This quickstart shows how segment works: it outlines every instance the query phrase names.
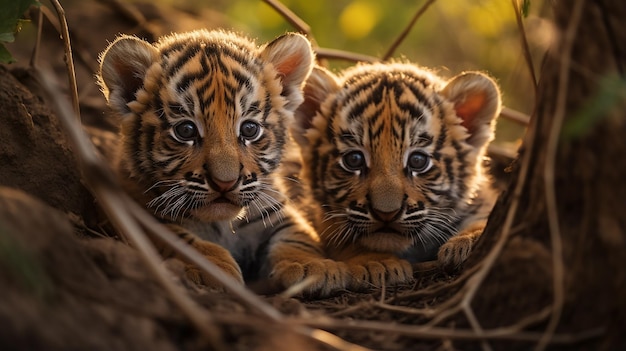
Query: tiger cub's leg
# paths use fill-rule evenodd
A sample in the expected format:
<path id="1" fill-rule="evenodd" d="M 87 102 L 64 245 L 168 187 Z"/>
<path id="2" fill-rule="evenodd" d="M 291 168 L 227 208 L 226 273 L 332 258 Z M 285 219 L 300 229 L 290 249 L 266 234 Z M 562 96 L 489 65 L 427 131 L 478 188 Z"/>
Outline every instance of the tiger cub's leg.
<path id="1" fill-rule="evenodd" d="M 480 221 L 471 224 L 456 235 L 451 238 L 439 248 L 437 260 L 440 267 L 449 271 L 457 269 L 469 256 L 474 244 L 482 234 L 486 225 L 486 221 Z"/>
<path id="2" fill-rule="evenodd" d="M 167 224 L 168 228 L 179 237 L 201 253 L 205 258 L 213 263 L 237 281 L 243 284 L 243 275 L 240 267 L 227 249 L 219 245 L 199 238 L 179 225 L 173 224 Z M 212 287 L 219 287 L 222 285 L 196 266 L 179 255 L 174 255 L 185 262 L 185 273 L 188 278 L 195 283 Z M 164 254 L 164 248 L 161 248 L 162 254 Z"/>
<path id="3" fill-rule="evenodd" d="M 329 258 L 325 254 L 315 231 L 298 213 L 286 206 L 285 210 L 286 224 L 273 237 L 271 241 L 268 255 L 270 266 L 270 278 L 278 285 L 284 288 L 306 281 L 303 288 L 303 293 L 318 296 L 326 296 L 335 291 L 347 288 L 350 277 L 346 264 Z"/>

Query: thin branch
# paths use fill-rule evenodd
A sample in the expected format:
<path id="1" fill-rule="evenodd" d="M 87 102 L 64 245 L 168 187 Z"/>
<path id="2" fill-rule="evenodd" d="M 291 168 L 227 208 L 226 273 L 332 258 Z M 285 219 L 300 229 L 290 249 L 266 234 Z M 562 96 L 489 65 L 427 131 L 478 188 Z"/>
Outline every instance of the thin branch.
<path id="1" fill-rule="evenodd" d="M 317 48 L 315 49 L 318 59 L 336 59 L 354 62 L 365 62 L 372 63 L 380 61 L 380 59 L 372 56 L 350 52 L 341 50 L 324 48 Z"/>
<path id="2" fill-rule="evenodd" d="M 528 69 L 532 79 L 535 98 L 537 95 L 538 79 L 537 79 L 527 39 L 522 17 L 521 10 L 519 6 L 519 0 L 512 0 L 512 4 L 514 9 L 516 20 L 520 35 L 520 39 L 523 53 L 526 63 Z"/>
<path id="3" fill-rule="evenodd" d="M 77 84 L 75 71 L 75 67 L 73 62 L 72 49 L 70 41 L 69 32 L 64 10 L 58 0 L 50 0 L 50 2 L 53 6 L 58 16 L 61 27 L 61 34 L 64 44 L 65 60 L 68 73 L 68 77 L 74 112 L 74 114 L 79 121 L 81 120 Z"/>
<path id="4" fill-rule="evenodd" d="M 537 351 L 543 351 L 554 334 L 559 323 L 565 298 L 564 287 L 564 270 L 561 235 L 555 186 L 555 166 L 559 140 L 567 106 L 570 65 L 573 46 L 582 16 L 585 0 L 578 0 L 573 7 L 569 23 L 562 42 L 558 82 L 558 91 L 556 99 L 556 105 L 548 137 L 546 149 L 546 158 L 544 172 L 546 208 L 548 215 L 552 252 L 553 268 L 553 306 L 552 313 L 544 334 L 535 349 Z"/>
<path id="5" fill-rule="evenodd" d="M 287 7 L 279 1 L 273 0 L 261 0 L 276 11 L 295 28 L 301 33 L 307 36 L 311 42 L 313 48 L 318 48 L 317 44 L 312 34 L 310 26 L 303 20 Z"/>
<path id="6" fill-rule="evenodd" d="M 529 124 L 530 120 L 530 116 L 516 110 L 507 107 L 503 107 L 500 113 L 500 117 L 510 120 L 517 123 L 521 125 L 527 126 Z"/>
<path id="7" fill-rule="evenodd" d="M 382 60 L 385 61 L 389 60 L 394 53 L 397 48 L 407 36 L 417 21 L 425 12 L 431 4 L 437 0 L 427 0 L 427 2 L 420 7 L 412 19 L 407 26 L 399 36 L 392 44 L 385 55 L 384 55 Z"/>
<path id="8" fill-rule="evenodd" d="M 470 325 L 477 335 L 483 335 L 484 331 L 473 310 L 470 305 L 465 305 L 463 310 Z M 481 343 L 481 348 L 485 351 L 492 351 L 491 347 L 487 340 L 481 340 L 480 345 Z"/>

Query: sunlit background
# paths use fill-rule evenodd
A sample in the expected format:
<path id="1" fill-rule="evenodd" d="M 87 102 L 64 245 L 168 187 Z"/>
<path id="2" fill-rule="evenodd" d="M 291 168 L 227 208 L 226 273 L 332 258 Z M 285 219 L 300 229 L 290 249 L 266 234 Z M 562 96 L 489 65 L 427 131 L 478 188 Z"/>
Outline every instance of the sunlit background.
<path id="1" fill-rule="evenodd" d="M 487 72 L 496 78 L 503 90 L 503 99 L 506 106 L 526 114 L 532 113 L 534 94 L 528 68 L 524 59 L 512 2 L 507 0 L 439 0 L 434 2 L 420 18 L 404 41 L 395 51 L 394 58 L 407 60 L 434 69 L 446 78 L 467 70 L 479 70 Z M 403 0 L 283 0 L 282 2 L 310 26 L 313 37 L 320 47 L 338 49 L 379 57 L 384 55 L 418 10 L 427 1 Z M 266 41 L 294 28 L 265 2 L 258 0 L 216 1 L 210 2 L 195 0 L 161 0 L 162 2 L 191 12 L 216 11 L 225 14 L 233 29 L 244 32 L 262 41 Z M 524 24 L 537 70 L 552 37 L 544 1 L 532 0 Z M 521 128 L 509 121 L 499 121 L 498 139 L 504 141 L 515 141 L 521 134 Z M 330 61 L 331 68 L 338 70 L 351 63 L 341 61 Z"/>
<path id="2" fill-rule="evenodd" d="M 534 90 L 520 40 L 520 34 L 511 0 L 437 0 L 426 10 L 393 55 L 393 59 L 410 61 L 434 70 L 446 79 L 467 70 L 481 70 L 493 76 L 501 86 L 505 106 L 528 115 L 532 113 L 534 104 Z M 322 48 L 337 49 L 382 58 L 427 0 L 281 0 L 282 3 L 308 24 L 312 38 Z M 297 29 L 262 0 L 176 0 L 132 1 L 117 0 L 123 3 L 136 3 L 140 9 L 159 14 L 154 16 L 146 15 L 152 23 L 160 27 L 158 33 L 167 34 L 171 31 L 184 31 L 205 27 L 209 28 L 224 27 L 243 33 L 262 44 L 285 32 Z M 110 14 L 114 1 L 96 0 L 61 0 L 70 18 L 70 30 L 97 53 L 120 32 L 118 28 L 107 21 L 106 17 L 97 15 L 106 11 Z M 530 46 L 535 71 L 539 72 L 541 60 L 554 36 L 550 26 L 550 12 L 547 0 L 525 0 L 530 6 L 523 22 Z M 517 143 L 523 134 L 523 128 L 511 121 L 499 119 L 496 140 L 501 143 Z M 18 42 L 25 43 L 27 37 L 34 39 L 35 26 L 24 25 Z M 332 60 L 327 62 L 332 70 L 338 71 L 354 63 L 345 61 Z M 92 65 L 97 65 L 96 57 L 86 59 Z M 93 69 L 84 77 L 93 81 Z M 27 42 L 28 53 L 33 45 Z"/>

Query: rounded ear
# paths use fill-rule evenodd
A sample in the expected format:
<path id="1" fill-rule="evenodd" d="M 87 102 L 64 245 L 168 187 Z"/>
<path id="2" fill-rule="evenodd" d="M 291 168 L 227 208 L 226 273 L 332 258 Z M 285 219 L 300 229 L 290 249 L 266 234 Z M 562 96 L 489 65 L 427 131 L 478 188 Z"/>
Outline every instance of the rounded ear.
<path id="1" fill-rule="evenodd" d="M 153 46 L 147 42 L 131 36 L 121 36 L 108 46 L 108 48 L 100 55 L 100 70 L 98 74 L 98 80 L 104 95 L 112 108 L 117 112 L 121 114 L 129 112 L 128 103 L 134 100 L 136 92 L 142 87 L 146 71 L 152 64 L 158 60 L 158 50 Z"/>
<path id="2" fill-rule="evenodd" d="M 493 79 L 482 73 L 478 72 L 467 72 L 459 75 L 451 79 L 440 93 L 454 104 L 454 109 L 458 117 L 462 118 L 462 125 L 468 130 L 469 134 L 467 142 L 475 147 L 479 148 L 485 145 L 493 138 L 494 131 L 494 123 L 492 123 L 500 112 L 501 106 L 501 99 L 500 92 L 497 85 Z"/>
<path id="3" fill-rule="evenodd" d="M 299 144 L 306 145 L 307 141 L 303 134 L 308 130 L 313 127 L 313 119 L 321 110 L 321 106 L 328 96 L 335 94 L 340 88 L 337 78 L 329 71 L 319 66 L 315 66 L 307 80 L 303 91 L 304 95 L 304 100 L 295 112 L 295 117 L 296 121 L 294 129 L 294 137 Z"/>
<path id="4" fill-rule="evenodd" d="M 303 35 L 295 33 L 288 33 L 275 39 L 264 47 L 261 56 L 266 60 L 272 63 L 282 80 L 283 88 L 282 95 L 286 97 L 287 103 L 285 107 L 289 110 L 294 111 L 300 104 L 303 100 L 302 95 L 302 86 L 311 71 L 314 59 L 314 55 L 310 43 Z"/>

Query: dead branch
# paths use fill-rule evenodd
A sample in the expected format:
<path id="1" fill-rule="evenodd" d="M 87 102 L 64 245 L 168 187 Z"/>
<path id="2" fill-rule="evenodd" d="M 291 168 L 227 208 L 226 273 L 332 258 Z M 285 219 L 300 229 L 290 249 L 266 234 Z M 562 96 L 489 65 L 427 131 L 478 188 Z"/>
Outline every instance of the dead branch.
<path id="1" fill-rule="evenodd" d="M 366 62 L 371 63 L 378 62 L 381 60 L 372 56 L 350 52 L 345 51 L 341 50 L 324 48 L 315 49 L 318 59 L 335 59 L 348 61 L 353 62 Z"/>
<path id="2" fill-rule="evenodd" d="M 535 98 L 537 94 L 538 79 L 537 79 L 527 39 L 526 34 L 523 23 L 521 10 L 519 4 L 519 0 L 512 0 L 513 9 L 515 13 L 516 21 L 520 35 L 520 38 L 523 55 L 532 80 Z"/>
<path id="3" fill-rule="evenodd" d="M 49 0 L 57 13 L 60 24 L 61 34 L 64 45 L 65 59 L 68 76 L 71 97 L 75 116 L 80 122 L 80 111 L 78 93 L 74 62 L 73 64 L 72 47 L 70 41 L 68 25 L 67 24 L 67 20 L 65 16 L 65 12 L 58 0 Z"/>
<path id="4" fill-rule="evenodd" d="M 383 57 L 383 61 L 389 60 L 393 55 L 398 46 L 399 46 L 409 33 L 417 21 L 430 6 L 430 5 L 437 0 L 427 0 L 427 2 L 422 5 L 418 10 L 407 26 L 400 34 L 397 39 L 393 42 L 391 46 Z"/>
<path id="5" fill-rule="evenodd" d="M 267 4 L 271 7 L 277 12 L 294 27 L 301 33 L 307 36 L 311 43 L 315 50 L 318 46 L 311 31 L 310 26 L 303 20 L 287 7 L 279 1 L 273 0 L 261 0 Z"/>

